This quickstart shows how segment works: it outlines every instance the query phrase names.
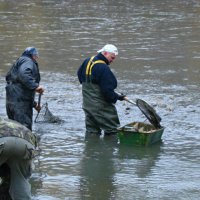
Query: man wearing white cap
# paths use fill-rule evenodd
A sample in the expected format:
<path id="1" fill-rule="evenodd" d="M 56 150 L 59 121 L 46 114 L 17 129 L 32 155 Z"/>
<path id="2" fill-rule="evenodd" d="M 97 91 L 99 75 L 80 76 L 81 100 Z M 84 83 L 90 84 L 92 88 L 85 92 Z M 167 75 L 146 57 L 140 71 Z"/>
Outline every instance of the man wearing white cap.
<path id="1" fill-rule="evenodd" d="M 91 57 L 86 59 L 82 64 L 78 70 L 77 74 L 79 79 L 79 81 L 82 85 L 83 104 L 83 108 L 85 115 L 86 133 L 100 135 L 103 129 L 105 135 L 116 134 L 116 130 L 119 126 L 119 120 L 118 116 L 117 111 L 114 104 L 115 104 L 117 100 L 124 100 L 125 95 L 119 95 L 114 91 L 117 87 L 117 82 L 116 78 L 110 69 L 109 65 L 113 62 L 118 54 L 118 51 L 115 45 L 110 44 L 106 44 L 103 48 L 99 50 L 97 55 Z"/>
<path id="2" fill-rule="evenodd" d="M 34 100 L 35 93 L 43 93 L 45 89 L 39 85 L 40 81 L 40 76 L 39 67 L 37 61 L 39 55 L 37 49 L 34 47 L 27 47 L 20 57 L 13 65 L 9 71 L 6 76 L 6 83 L 7 81 L 6 90 L 6 109 L 8 118 L 16 121 L 22 124 L 28 128 L 28 129 L 32 130 L 32 126 L 33 106 L 37 110 L 41 109 Z"/>

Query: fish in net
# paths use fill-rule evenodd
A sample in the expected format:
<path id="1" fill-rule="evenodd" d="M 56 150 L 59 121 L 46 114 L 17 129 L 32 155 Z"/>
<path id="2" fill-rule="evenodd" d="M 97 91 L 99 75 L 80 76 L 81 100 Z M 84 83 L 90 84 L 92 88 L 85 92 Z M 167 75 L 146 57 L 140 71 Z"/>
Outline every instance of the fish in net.
<path id="1" fill-rule="evenodd" d="M 58 117 L 53 115 L 49 109 L 48 107 L 48 103 L 46 101 L 46 103 L 42 105 L 41 109 L 38 113 L 34 121 L 36 123 L 60 123 L 62 120 Z"/>

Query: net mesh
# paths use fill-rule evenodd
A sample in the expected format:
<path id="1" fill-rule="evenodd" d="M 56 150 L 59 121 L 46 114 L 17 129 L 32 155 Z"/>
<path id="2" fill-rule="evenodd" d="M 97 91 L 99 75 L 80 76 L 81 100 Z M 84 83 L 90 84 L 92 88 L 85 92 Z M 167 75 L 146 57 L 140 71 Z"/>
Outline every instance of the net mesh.
<path id="1" fill-rule="evenodd" d="M 162 128 L 162 126 L 160 124 L 161 118 L 156 112 L 154 108 L 153 108 L 148 104 L 144 101 L 140 99 L 137 99 L 136 102 L 136 104 L 144 115 L 145 115 L 150 122 L 152 124 L 156 127 L 154 128 Z"/>
<path id="2" fill-rule="evenodd" d="M 53 115 L 49 109 L 48 107 L 48 103 L 46 101 L 46 103 L 42 105 L 40 112 L 39 111 L 34 121 L 36 123 L 58 123 L 62 121 L 59 117 Z"/>

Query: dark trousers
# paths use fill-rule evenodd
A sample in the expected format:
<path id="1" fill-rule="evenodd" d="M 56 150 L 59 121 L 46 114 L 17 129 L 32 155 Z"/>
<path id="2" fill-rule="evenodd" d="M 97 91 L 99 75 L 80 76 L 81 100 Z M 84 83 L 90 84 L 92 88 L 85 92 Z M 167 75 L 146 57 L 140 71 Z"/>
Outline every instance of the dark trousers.
<path id="1" fill-rule="evenodd" d="M 33 113 L 32 102 L 28 102 L 28 101 L 26 102 L 17 103 L 13 103 L 7 102 L 6 105 L 6 109 L 8 118 L 16 121 L 20 123 L 25 126 L 32 131 L 32 121 Z"/>

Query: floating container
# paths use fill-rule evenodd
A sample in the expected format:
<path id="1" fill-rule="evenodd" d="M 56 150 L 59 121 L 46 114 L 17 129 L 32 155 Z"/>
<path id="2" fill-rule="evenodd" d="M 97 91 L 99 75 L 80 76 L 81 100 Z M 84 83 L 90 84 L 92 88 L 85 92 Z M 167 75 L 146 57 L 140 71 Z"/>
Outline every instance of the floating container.
<path id="1" fill-rule="evenodd" d="M 142 122 L 133 122 L 121 127 L 117 129 L 117 135 L 119 139 L 120 144 L 133 145 L 137 145 L 148 146 L 161 141 L 161 138 L 165 128 L 160 125 L 161 118 L 151 106 L 144 101 L 140 99 L 137 99 L 135 104 L 142 112 L 147 118 L 151 124 Z"/>
<path id="2" fill-rule="evenodd" d="M 133 122 L 131 123 L 126 125 L 122 127 L 118 128 L 117 133 L 120 143 L 120 144 L 133 145 L 139 145 L 148 146 L 158 142 L 161 141 L 161 138 L 164 131 L 164 127 L 162 127 L 158 129 L 156 129 L 153 125 L 141 122 Z"/>

